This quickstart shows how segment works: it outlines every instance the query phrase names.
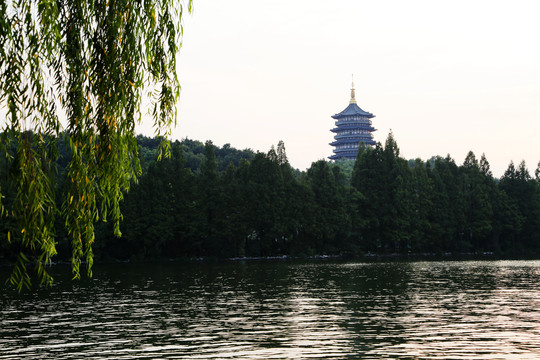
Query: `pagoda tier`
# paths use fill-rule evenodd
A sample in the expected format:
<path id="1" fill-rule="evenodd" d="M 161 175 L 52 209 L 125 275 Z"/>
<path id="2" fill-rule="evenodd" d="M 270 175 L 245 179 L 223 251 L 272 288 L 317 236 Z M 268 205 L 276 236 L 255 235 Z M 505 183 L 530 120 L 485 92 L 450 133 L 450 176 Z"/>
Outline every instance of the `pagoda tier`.
<path id="1" fill-rule="evenodd" d="M 354 83 L 351 90 L 351 97 L 350 104 L 341 112 L 332 116 L 336 121 L 335 123 L 336 127 L 330 130 L 335 133 L 334 140 L 330 145 L 334 147 L 333 155 L 328 158 L 332 160 L 345 159 L 356 159 L 359 147 L 362 143 L 369 146 L 377 144 L 373 139 L 373 132 L 377 130 L 372 126 L 372 119 L 374 115 L 361 109 L 356 103 L 355 96 Z"/>

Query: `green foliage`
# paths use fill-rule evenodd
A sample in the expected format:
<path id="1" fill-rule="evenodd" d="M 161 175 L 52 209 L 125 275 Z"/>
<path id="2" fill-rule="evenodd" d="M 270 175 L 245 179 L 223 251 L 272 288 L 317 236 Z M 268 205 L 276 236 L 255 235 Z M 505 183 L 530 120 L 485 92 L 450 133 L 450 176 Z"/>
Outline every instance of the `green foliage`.
<path id="1" fill-rule="evenodd" d="M 346 189 L 343 183 L 341 171 L 339 167 L 331 167 L 325 160 L 319 160 L 311 165 L 307 172 L 307 179 L 309 187 L 313 195 L 314 211 L 313 209 L 308 235 L 312 242 L 312 247 L 316 250 L 322 249 L 326 252 L 334 252 L 340 250 L 339 242 L 345 238 L 350 230 L 350 218 L 347 212 L 345 199 L 346 193 Z"/>
<path id="2" fill-rule="evenodd" d="M 333 164 L 335 166 L 339 167 L 340 171 L 343 176 L 343 180 L 346 184 L 350 184 L 355 163 L 355 160 L 352 160 L 343 158 L 343 159 L 336 160 Z"/>
<path id="3" fill-rule="evenodd" d="M 148 171 L 143 173 L 140 182 L 126 198 L 126 207 L 122 208 L 126 221 L 125 238 L 129 239 L 134 258 L 215 257 L 270 256 L 283 255 L 306 256 L 317 254 L 359 255 L 365 252 L 415 254 L 426 252 L 431 253 L 493 252 L 510 254 L 536 248 L 534 240 L 521 241 L 526 217 L 514 198 L 501 189 L 500 184 L 506 186 L 513 177 L 540 187 L 537 181 L 530 178 L 524 166 L 506 175 L 499 184 L 493 179 L 485 155 L 478 162 L 472 152 L 460 167 L 450 157 L 435 157 L 426 162 L 419 159 L 407 161 L 399 156 L 399 149 L 394 138 L 390 137 L 384 145 L 361 149 L 349 181 L 340 164 L 317 161 L 305 172 L 292 169 L 287 159 L 284 143 L 280 142 L 267 153 L 248 154 L 245 158 L 231 160 L 226 168 L 220 170 L 218 164 L 240 152 L 228 146 L 219 149 L 212 144 L 189 140 L 175 143 L 172 148 L 179 147 L 186 153 L 202 152 L 201 164 L 192 172 L 185 162 L 185 169 L 190 175 L 181 175 L 181 165 L 175 170 L 168 168 L 158 173 L 151 170 L 156 166 L 165 166 L 166 162 L 151 163 Z M 166 177 L 184 184 L 175 193 L 160 185 Z M 148 203 L 136 202 L 143 184 L 148 184 Z M 530 224 L 528 229 L 534 233 L 538 226 Z M 144 213 L 133 217 L 131 209 Z M 131 243 L 131 238 L 139 236 L 139 243 Z M 157 229 L 150 234 L 145 228 Z"/>
<path id="4" fill-rule="evenodd" d="M 94 232 L 96 237 L 95 259 L 141 260 L 148 259 L 259 257 L 288 255 L 301 257 L 319 254 L 356 256 L 368 253 L 432 254 L 493 252 L 511 255 L 538 254 L 539 247 L 540 183 L 530 176 L 523 162 L 516 170 L 512 163 L 499 183 L 493 179 L 485 155 L 478 161 L 473 153 L 469 153 L 460 167 L 450 158 L 435 157 L 426 162 L 419 159 L 408 161 L 400 157 L 396 141 L 392 137 L 383 145 L 361 149 L 348 182 L 342 166 L 322 160 L 315 162 L 304 172 L 293 169 L 288 162 L 284 144 L 280 142 L 267 153 L 242 152 L 227 145 L 220 148 L 208 141 L 204 143 L 186 139 L 172 143 L 170 157 L 157 161 L 160 138 L 138 137 L 139 154 L 150 153 L 138 182 L 132 184 L 121 205 L 123 217 L 121 238 L 112 238 L 112 224 L 97 224 Z M 8 209 L 17 200 L 16 193 L 8 190 L 15 185 L 8 181 L 4 169 L 16 169 L 4 160 L 0 165 L 0 186 L 7 191 L 3 201 Z M 61 228 L 57 237 L 59 257 L 66 258 L 64 240 Z M 187 161 L 187 156 L 202 156 L 198 166 L 192 171 Z M 9 251 L 5 254 L 23 266 L 27 259 Z M 28 279 L 21 271 L 16 286 L 26 286 Z M 2 222 L 2 230 L 14 227 L 12 222 Z M 63 193 L 67 184 L 57 186 L 56 193 Z M 220 164 L 229 159 L 228 166 L 220 170 Z M 12 238 L 20 239 L 22 235 L 12 231 Z M 69 153 L 60 153 L 60 162 Z M 59 173 L 67 173 L 59 167 Z"/>
<path id="5" fill-rule="evenodd" d="M 9 203 L 2 202 L 2 215 L 14 220 L 7 230 L 8 238 L 19 254 L 10 281 L 20 289 L 30 283 L 25 263 L 32 263 L 41 283 L 50 284 L 52 280 L 45 268 L 56 253 L 54 224 L 56 215 L 63 217 L 67 234 L 71 240 L 74 278 L 79 278 L 79 264 L 85 260 L 90 276 L 93 261 L 94 223 L 99 219 L 112 222 L 115 235 L 120 235 L 120 201 L 140 169 L 134 132 L 135 124 L 141 120 L 140 105 L 144 97 L 151 105 L 151 114 L 157 136 L 166 135 L 176 116 L 175 106 L 180 89 L 176 71 L 176 58 L 182 34 L 181 20 L 184 7 L 181 3 L 170 1 L 101 0 L 97 1 L 2 1 L 0 8 L 0 104 L 7 112 L 0 146 L 11 168 L 7 182 L 16 195 Z M 65 143 L 69 151 L 69 162 L 65 168 L 61 201 L 56 200 L 55 186 L 61 123 L 65 125 Z M 169 149 L 165 140 L 158 149 L 158 158 Z M 191 11 L 191 0 L 186 4 Z"/>
<path id="6" fill-rule="evenodd" d="M 536 179 L 532 179 L 528 171 L 524 162 L 521 162 L 517 170 L 515 169 L 514 164 L 511 162 L 503 177 L 500 180 L 499 187 L 510 199 L 511 204 L 505 207 L 506 211 L 511 213 L 510 221 L 518 222 L 520 231 L 515 232 L 511 232 L 511 236 L 507 239 L 503 238 L 504 245 L 511 248 L 512 252 L 520 253 L 526 250 L 532 250 L 537 251 L 540 247 L 540 188 L 539 183 Z"/>

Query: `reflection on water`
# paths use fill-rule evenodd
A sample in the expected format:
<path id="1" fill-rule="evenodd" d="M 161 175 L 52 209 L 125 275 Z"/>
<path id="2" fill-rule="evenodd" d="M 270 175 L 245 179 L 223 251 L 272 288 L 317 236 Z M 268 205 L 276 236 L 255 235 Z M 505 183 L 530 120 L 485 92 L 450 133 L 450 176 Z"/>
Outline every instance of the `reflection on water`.
<path id="1" fill-rule="evenodd" d="M 68 269 L 57 267 L 54 288 L 18 296 L 3 286 L 0 295 L 0 359 L 155 359 L 219 359 L 353 358 L 374 359 L 388 358 L 421 359 L 531 359 L 540 357 L 540 261 L 510 261 L 506 262 L 432 262 L 376 264 L 354 263 L 245 263 L 180 265 L 176 264 L 153 264 L 96 266 L 93 279 L 73 283 Z"/>

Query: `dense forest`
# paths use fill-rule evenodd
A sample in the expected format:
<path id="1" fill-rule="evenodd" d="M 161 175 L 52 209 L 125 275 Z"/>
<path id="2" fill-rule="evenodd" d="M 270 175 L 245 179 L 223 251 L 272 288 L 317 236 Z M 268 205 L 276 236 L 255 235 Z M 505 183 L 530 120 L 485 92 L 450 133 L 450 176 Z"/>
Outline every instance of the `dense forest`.
<path id="1" fill-rule="evenodd" d="M 460 166 L 450 157 L 434 157 L 426 161 L 400 158 L 398 146 L 391 133 L 384 144 L 360 148 L 356 161 L 315 161 L 307 171 L 294 170 L 288 162 L 284 144 L 280 142 L 266 153 L 235 149 L 228 144 L 221 147 L 188 139 L 172 142 L 169 157 L 156 161 L 160 139 L 137 136 L 142 174 L 124 197 L 121 206 L 123 217 L 120 238 L 113 236 L 112 224 L 96 223 L 94 251 L 97 261 L 196 258 L 215 258 L 330 255 L 357 256 L 368 254 L 480 254 L 491 253 L 503 256 L 538 256 L 540 248 L 540 163 L 532 177 L 523 161 L 516 167 L 512 162 L 500 180 L 493 177 L 487 159 L 482 155 L 479 161 L 471 151 Z M 16 253 L 18 239 L 7 211 L 0 221 L 1 234 L 12 233 L 10 241 L 0 241 L 0 261 L 9 262 Z M 3 202 L 7 210 L 14 199 L 10 196 L 10 173 L 17 170 L 5 156 L 0 157 L 0 185 L 5 195 Z M 63 224 L 56 222 L 57 260 L 68 260 L 71 252 Z M 64 163 L 57 169 L 57 202 L 62 202 Z"/>

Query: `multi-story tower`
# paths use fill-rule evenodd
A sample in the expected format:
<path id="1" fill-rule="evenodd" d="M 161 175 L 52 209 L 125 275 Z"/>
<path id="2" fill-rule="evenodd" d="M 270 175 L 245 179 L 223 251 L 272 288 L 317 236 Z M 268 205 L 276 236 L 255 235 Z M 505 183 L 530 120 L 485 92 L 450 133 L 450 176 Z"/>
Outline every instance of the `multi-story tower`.
<path id="1" fill-rule="evenodd" d="M 334 147 L 334 155 L 328 157 L 332 160 L 345 159 L 350 159 L 355 160 L 357 156 L 359 146 L 363 143 L 369 146 L 375 145 L 372 132 L 377 131 L 372 125 L 372 119 L 374 115 L 361 109 L 356 103 L 355 94 L 354 83 L 352 83 L 351 94 L 351 99 L 349 105 L 341 112 L 332 116 L 336 121 L 335 123 L 336 127 L 330 130 L 335 134 L 335 141 L 329 144 Z"/>

